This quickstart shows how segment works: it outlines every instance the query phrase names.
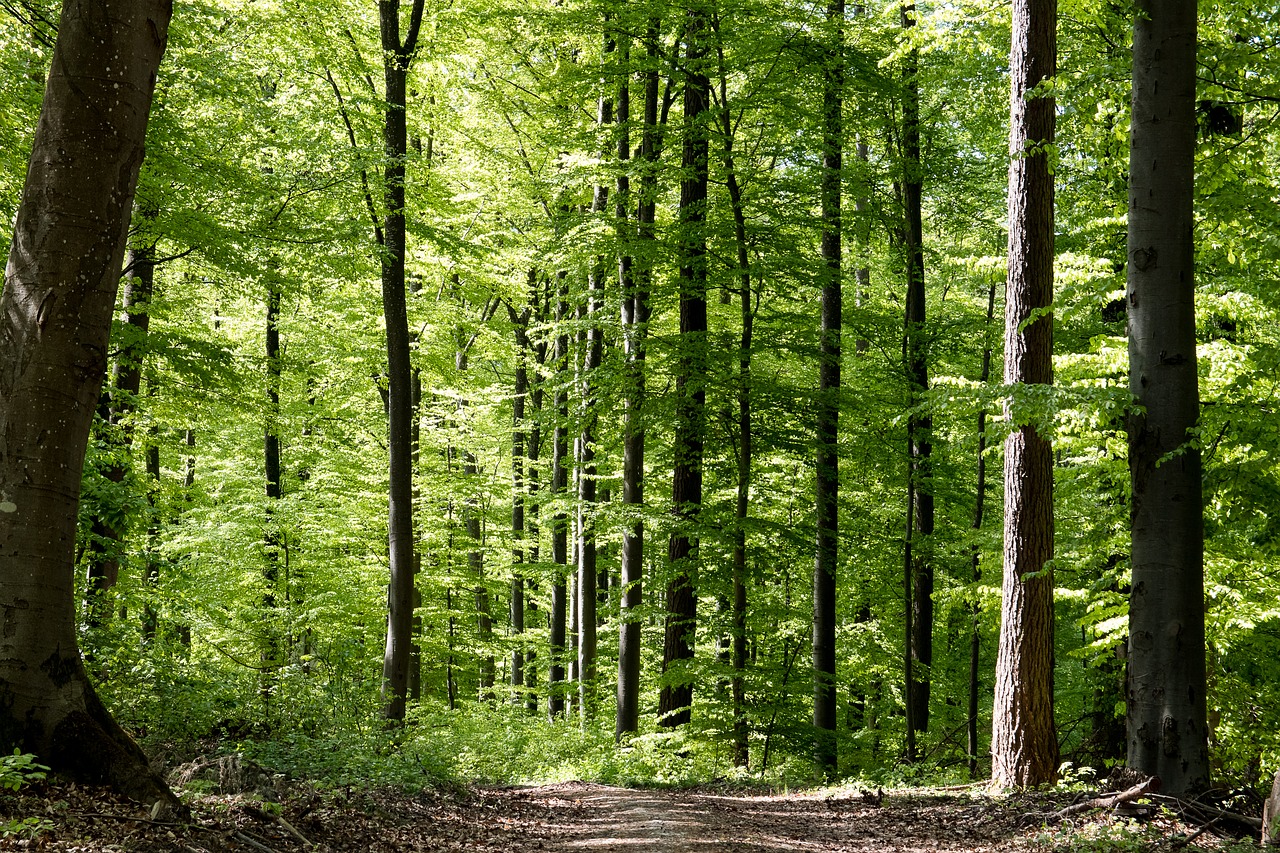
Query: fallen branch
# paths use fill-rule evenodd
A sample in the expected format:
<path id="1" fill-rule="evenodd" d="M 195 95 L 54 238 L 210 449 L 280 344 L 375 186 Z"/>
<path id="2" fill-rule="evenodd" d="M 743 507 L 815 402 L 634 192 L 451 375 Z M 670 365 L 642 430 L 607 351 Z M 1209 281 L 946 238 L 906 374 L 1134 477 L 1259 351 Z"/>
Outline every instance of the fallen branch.
<path id="1" fill-rule="evenodd" d="M 288 821 L 282 816 L 276 816 L 275 819 L 277 823 L 300 842 L 304 848 L 309 848 L 313 846 L 311 842 L 305 837 Z"/>
<path id="2" fill-rule="evenodd" d="M 274 849 L 255 840 L 246 833 L 242 831 L 236 831 L 231 836 L 237 840 L 246 843 L 253 847 L 266 853 L 277 853 Z"/>
<path id="3" fill-rule="evenodd" d="M 1237 822 L 1257 830 L 1262 828 L 1262 819 L 1197 802 L 1186 801 L 1172 796 L 1158 795 L 1154 798 L 1177 809 L 1182 815 L 1194 817 L 1201 823 L 1211 823 L 1224 820 Z"/>
<path id="4" fill-rule="evenodd" d="M 1159 789 L 1161 783 L 1159 777 L 1153 776 L 1136 785 L 1123 791 L 1107 794 L 1065 807 L 1049 816 L 1047 820 L 1051 822 L 1058 822 L 1072 815 L 1095 809 L 1112 809 L 1121 804 L 1130 802 L 1153 793 Z"/>

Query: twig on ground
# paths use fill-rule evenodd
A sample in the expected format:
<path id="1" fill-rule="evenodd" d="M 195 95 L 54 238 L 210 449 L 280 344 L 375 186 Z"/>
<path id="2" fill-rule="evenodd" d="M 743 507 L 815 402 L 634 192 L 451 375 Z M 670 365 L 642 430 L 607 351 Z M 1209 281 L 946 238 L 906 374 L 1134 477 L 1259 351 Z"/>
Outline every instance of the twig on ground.
<path id="1" fill-rule="evenodd" d="M 282 816 L 276 816 L 275 819 L 281 826 L 301 843 L 306 849 L 314 845 L 304 836 L 288 821 Z"/>
<path id="2" fill-rule="evenodd" d="M 1217 822 L 1218 817 L 1204 824 L 1193 834 L 1185 838 L 1176 841 L 1171 845 L 1174 850 L 1189 846 L 1191 844 L 1202 835 L 1210 830 Z"/>
<path id="3" fill-rule="evenodd" d="M 238 840 L 248 844 L 256 849 L 263 851 L 263 853 L 277 853 L 274 849 L 256 840 L 244 831 L 235 831 L 232 836 Z"/>

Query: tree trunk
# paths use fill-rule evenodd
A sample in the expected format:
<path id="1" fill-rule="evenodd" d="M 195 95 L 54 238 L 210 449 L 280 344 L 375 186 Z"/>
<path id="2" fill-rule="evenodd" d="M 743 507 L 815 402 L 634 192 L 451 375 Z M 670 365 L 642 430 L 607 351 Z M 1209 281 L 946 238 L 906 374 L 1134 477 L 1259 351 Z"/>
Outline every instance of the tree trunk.
<path id="1" fill-rule="evenodd" d="M 414 0 L 407 34 L 401 41 L 400 0 L 379 0 L 380 33 L 384 59 L 385 100 L 384 125 L 384 216 L 379 235 L 382 291 L 388 361 L 387 394 L 389 471 L 388 514 L 389 561 L 388 620 L 382 679 L 383 714 L 389 721 L 404 721 L 413 641 L 412 630 L 414 580 L 413 568 L 412 433 L 412 376 L 407 311 L 405 264 L 406 240 L 405 201 L 405 158 L 407 151 L 406 92 L 408 68 L 415 53 L 425 0 Z"/>
<path id="2" fill-rule="evenodd" d="M 553 719 L 564 714 L 565 706 L 565 673 L 568 612 L 566 577 L 568 562 L 568 518 L 563 509 L 557 509 L 552 518 L 552 551 L 553 573 L 549 647 L 549 715 Z M 564 389 L 564 374 L 566 370 L 569 346 L 568 337 L 564 330 L 568 312 L 566 276 L 560 273 L 557 297 L 556 321 L 559 328 L 555 342 L 554 369 L 560 376 L 554 395 L 555 417 L 552 452 L 550 493 L 553 501 L 566 493 L 568 485 L 566 461 L 568 454 L 568 396 Z"/>
<path id="3" fill-rule="evenodd" d="M 685 668 L 693 656 L 697 597 L 694 582 L 697 559 L 697 535 L 692 531 L 701 509 L 707 361 L 707 270 L 705 225 L 708 188 L 708 148 L 707 117 L 709 80 L 704 70 L 707 17 L 705 9 L 695 5 L 687 13 L 681 194 L 678 214 L 679 244 L 680 337 L 676 381 L 676 420 L 673 438 L 673 512 L 677 521 L 669 542 L 669 559 L 673 572 L 667 588 L 663 665 L 664 680 L 659 699 L 659 724 L 672 728 L 690 720 L 693 684 Z"/>
<path id="4" fill-rule="evenodd" d="M 282 376 L 279 324 L 281 305 L 281 292 L 274 279 L 267 282 L 265 342 L 266 378 L 264 439 L 265 505 L 263 542 L 264 551 L 263 590 L 261 600 L 263 625 L 262 670 L 260 677 L 260 688 L 266 719 L 270 719 L 270 703 L 275 671 L 281 664 L 280 622 L 277 610 L 277 592 L 281 559 L 285 544 L 275 516 L 278 503 L 282 497 L 282 476 L 280 426 L 280 388 Z M 268 270 L 268 276 L 274 276 L 274 270 Z"/>
<path id="5" fill-rule="evenodd" d="M 843 51 L 844 0 L 830 0 L 826 9 L 831 44 L 824 56 L 823 81 L 823 145 L 820 183 L 822 231 L 820 251 L 822 264 L 819 277 L 822 286 L 818 393 L 815 401 L 817 434 L 815 508 L 817 532 L 813 587 L 812 655 L 814 674 L 813 722 L 818 732 L 816 760 L 829 777 L 835 774 L 837 764 L 836 611 L 836 573 L 838 562 L 838 490 L 839 482 L 838 423 L 841 374 L 842 292 L 841 197 L 843 141 L 842 118 L 844 74 Z"/>
<path id="6" fill-rule="evenodd" d="M 997 660 L 992 739 L 993 779 L 1002 786 L 1032 786 L 1052 781 L 1057 775 L 1058 755 L 1053 716 L 1053 462 L 1051 445 L 1021 400 L 1024 385 L 1052 385 L 1054 220 L 1054 185 L 1049 152 L 1055 136 L 1055 102 L 1051 95 L 1034 89 L 1056 73 L 1056 3 L 1052 0 L 1014 0 L 1011 63 L 1008 280 L 1006 297 L 1004 381 L 1015 395 L 1006 401 L 1006 415 L 1015 430 L 1005 442 L 1004 564 L 1001 627 Z"/>
<path id="7" fill-rule="evenodd" d="M 114 368 L 108 424 L 112 442 L 117 442 L 116 458 L 102 474 L 112 484 L 123 484 L 129 472 L 133 433 L 132 415 L 136 411 L 149 330 L 150 308 L 154 287 L 155 245 L 144 231 L 137 243 L 129 248 L 126 254 L 123 299 L 126 330 Z M 100 510 L 91 521 L 92 535 L 87 576 L 87 622 L 91 627 L 109 621 L 112 610 L 108 595 L 118 581 L 125 531 Z M 153 217 L 141 212 L 138 219 L 144 224 Z"/>
<path id="8" fill-rule="evenodd" d="M 1130 389 L 1136 406 L 1129 422 L 1129 453 L 1131 476 L 1132 580 L 1127 700 L 1128 765 L 1135 770 L 1159 776 L 1167 793 L 1179 795 L 1209 786 L 1210 775 L 1207 750 L 1201 455 L 1193 434 L 1199 415 L 1194 306 L 1193 181 L 1194 177 L 1197 3 L 1193 0 L 1156 3 L 1145 0 L 1136 9 L 1133 50 L 1133 93 L 1128 242 L 1128 295 Z"/>
<path id="9" fill-rule="evenodd" d="M 54 769 L 86 783 L 105 782 L 129 796 L 181 814 L 186 811 L 148 764 L 144 755 L 101 704 L 85 674 L 77 646 L 73 570 L 79 491 L 90 425 L 106 366 L 108 338 L 157 69 L 164 50 L 171 10 L 168 1 L 65 0 L 0 299 L 0 518 L 0 605 L 6 614 L 0 653 L 0 739 L 34 753 Z"/>
<path id="10" fill-rule="evenodd" d="M 718 18 L 713 18 L 717 35 L 716 44 L 719 67 L 720 110 L 719 114 L 726 182 L 733 217 L 741 327 L 737 384 L 737 473 L 734 529 L 732 623 L 730 665 L 733 673 L 730 684 L 733 720 L 731 742 L 731 755 L 735 766 L 746 767 L 749 760 L 749 733 L 746 715 L 745 674 L 747 659 L 747 548 L 746 525 L 748 517 L 753 454 L 751 377 L 754 312 L 743 192 L 738 180 L 734 150 L 734 127 L 728 99 L 728 72 L 723 39 L 719 38 Z"/>
<path id="11" fill-rule="evenodd" d="M 526 413 L 526 400 L 529 394 L 529 380 L 528 361 L 530 348 L 528 328 L 533 306 L 527 305 L 518 315 L 513 307 L 508 306 L 508 313 L 514 328 L 517 347 L 513 402 L 512 441 L 512 570 L 509 611 L 512 632 L 516 637 L 516 647 L 512 650 L 510 680 L 515 702 L 520 705 L 524 691 L 524 679 L 525 649 L 521 638 L 525 630 L 525 580 L 524 575 L 526 527 L 525 523 Z M 529 292 L 534 293 L 537 276 L 536 269 L 529 272 Z"/>
<path id="12" fill-rule="evenodd" d="M 581 425 L 578 443 L 579 500 L 578 515 L 578 541 L 579 700 L 584 721 L 594 716 L 596 703 L 598 583 L 595 526 L 595 506 L 597 499 L 597 468 L 595 460 L 595 432 L 597 424 L 596 376 L 602 360 L 603 332 L 599 318 L 605 274 L 604 259 L 597 257 L 588 277 L 588 292 L 583 319 L 585 341 L 580 382 Z M 604 129 L 613 123 L 613 100 L 608 94 L 608 75 L 602 81 L 602 93 L 598 99 L 597 128 Z M 609 187 L 602 181 L 594 187 L 591 213 L 598 216 L 607 210 Z M 603 54 L 606 67 L 617 47 L 612 35 L 606 32 Z M 601 159 L 607 159 L 613 146 L 606 145 Z"/>
<path id="13" fill-rule="evenodd" d="M 978 772 L 978 723 L 980 680 L 980 618 L 981 610 L 976 594 L 971 606 L 972 616 L 969 667 L 967 715 L 967 748 L 970 777 L 976 779 Z M 982 529 L 985 515 L 986 483 L 986 433 L 987 411 L 984 406 L 979 412 L 977 422 L 977 435 L 978 441 L 974 515 L 972 528 L 976 533 Z M 988 338 L 983 353 L 979 383 L 984 386 L 989 382 L 992 351 Z M 971 548 L 971 562 L 972 578 L 975 585 L 981 580 L 980 549 L 976 541 Z M 986 323 L 989 330 L 994 318 L 994 311 L 996 284 L 992 283 L 989 288 Z"/>
<path id="14" fill-rule="evenodd" d="M 638 263 L 625 253 L 620 259 L 621 319 L 624 352 L 622 497 L 625 515 L 620 561 L 621 605 L 615 738 L 638 730 L 638 718 L 642 623 L 632 614 L 642 605 L 643 547 L 644 524 L 638 512 L 643 505 L 645 430 L 642 414 L 645 392 L 646 343 L 653 255 L 646 248 L 654 243 L 657 188 L 657 163 L 661 141 L 659 124 L 658 21 L 650 18 L 645 35 L 646 65 L 641 77 L 644 87 L 642 127 L 638 158 L 645 167 L 641 173 L 636 209 L 636 240 L 642 244 Z M 629 160 L 630 89 L 625 77 L 618 96 L 619 160 Z M 618 220 L 622 228 L 630 193 L 628 170 L 620 169 L 617 185 Z"/>
<path id="15" fill-rule="evenodd" d="M 913 522 L 911 549 L 911 629 L 909 639 L 911 654 L 908 701 L 912 703 L 911 720 L 915 731 L 927 731 L 931 683 L 934 573 L 930 540 L 934 531 L 934 505 L 931 466 L 931 416 L 918 412 L 928 390 L 928 368 L 922 208 L 922 172 L 919 111 L 918 52 L 914 47 L 907 53 L 904 77 L 903 126 L 902 152 L 904 223 L 900 241 L 904 252 L 907 278 L 903 351 L 905 370 L 909 387 L 908 444 Z M 915 3 L 907 3 L 902 6 L 901 25 L 904 30 L 915 26 Z"/>

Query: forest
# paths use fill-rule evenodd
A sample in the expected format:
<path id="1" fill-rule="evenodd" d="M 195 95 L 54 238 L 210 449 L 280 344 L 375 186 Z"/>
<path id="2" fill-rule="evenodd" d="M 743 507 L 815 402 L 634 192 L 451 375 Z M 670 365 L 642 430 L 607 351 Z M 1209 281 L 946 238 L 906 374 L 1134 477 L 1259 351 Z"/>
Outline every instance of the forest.
<path id="1" fill-rule="evenodd" d="M 1279 7 L 1251 0 L 814 3 L 791 0 L 176 0 L 3 0 L 0 18 L 0 207 L 15 231 L 0 302 L 0 747 L 146 801 L 178 802 L 144 756 L 236 755 L 279 773 L 340 785 L 589 780 L 619 784 L 970 782 L 1026 787 L 1129 769 L 1160 777 L 1171 795 L 1233 785 L 1267 791 L 1280 763 L 1280 415 Z"/>

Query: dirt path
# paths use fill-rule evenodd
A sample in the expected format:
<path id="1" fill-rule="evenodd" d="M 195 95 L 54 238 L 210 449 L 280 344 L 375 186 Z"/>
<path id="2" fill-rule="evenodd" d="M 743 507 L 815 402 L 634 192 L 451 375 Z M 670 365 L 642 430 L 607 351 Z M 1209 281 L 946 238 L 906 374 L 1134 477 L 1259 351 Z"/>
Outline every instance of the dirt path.
<path id="1" fill-rule="evenodd" d="M 662 853 L 750 853 L 754 851 L 988 851 L 1015 849 L 1016 815 L 991 807 L 990 801 L 975 801 L 957 797 L 913 798 L 889 796 L 877 804 L 873 795 L 837 797 L 752 795 L 688 791 L 637 791 L 583 783 L 572 783 L 511 792 L 527 805 L 546 810 L 550 824 L 559 828 L 545 849 L 559 851 L 629 851 L 641 849 Z"/>
<path id="2" fill-rule="evenodd" d="M 355 787 L 321 790 L 296 782 L 270 796 L 260 791 L 189 796 L 192 812 L 190 823 L 151 822 L 146 809 L 102 789 L 40 783 L 15 794 L 0 791 L 0 822 L 31 819 L 40 828 L 0 837 L 0 850 L 27 849 L 73 853 L 223 853 L 527 853 L 787 853 L 870 853 L 874 851 L 998 851 L 1008 853 L 1047 849 L 1033 840 L 1042 830 L 1026 814 L 1056 811 L 1070 795 L 1027 794 L 1012 798 L 990 798 L 967 791 L 893 791 L 882 798 L 863 793 L 774 795 L 728 790 L 632 790 L 579 782 L 537 787 L 406 791 Z M 1191 830 L 1171 824 L 1161 830 L 1168 839 Z M 1207 837 L 1181 851 L 1204 850 Z M 1095 818 L 1083 817 L 1072 824 L 1077 831 Z"/>

